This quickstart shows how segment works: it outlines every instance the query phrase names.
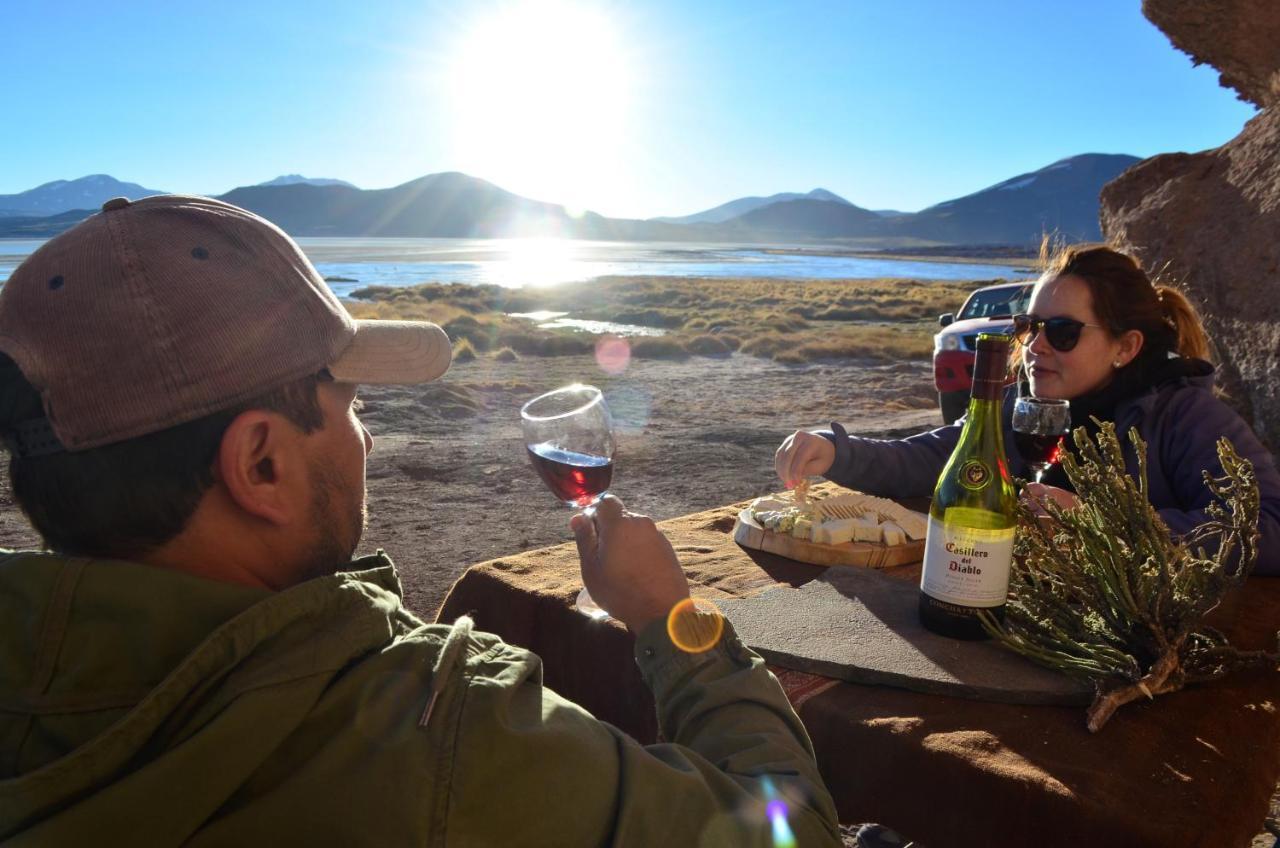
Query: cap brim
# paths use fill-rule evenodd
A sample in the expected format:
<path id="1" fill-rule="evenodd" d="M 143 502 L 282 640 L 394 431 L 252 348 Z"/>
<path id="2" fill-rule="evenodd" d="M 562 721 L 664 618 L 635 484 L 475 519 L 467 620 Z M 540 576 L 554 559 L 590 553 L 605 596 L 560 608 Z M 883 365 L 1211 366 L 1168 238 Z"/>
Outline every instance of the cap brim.
<path id="1" fill-rule="evenodd" d="M 437 379 L 448 370 L 452 358 L 451 345 L 447 335 L 438 325 L 427 322 L 371 320 L 356 320 L 356 333 L 351 343 L 327 369 L 338 382 L 369 384 L 419 384 Z"/>

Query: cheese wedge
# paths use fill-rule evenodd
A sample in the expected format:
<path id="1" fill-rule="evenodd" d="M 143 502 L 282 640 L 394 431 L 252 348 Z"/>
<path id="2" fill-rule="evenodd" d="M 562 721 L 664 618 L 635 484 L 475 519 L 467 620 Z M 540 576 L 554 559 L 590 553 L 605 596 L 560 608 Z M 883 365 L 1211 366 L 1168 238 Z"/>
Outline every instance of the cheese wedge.
<path id="1" fill-rule="evenodd" d="M 794 506 L 793 503 L 770 496 L 765 496 L 754 499 L 750 506 L 750 510 L 752 514 L 769 511 L 780 511 Z"/>
<path id="2" fill-rule="evenodd" d="M 879 523 L 873 515 L 864 515 L 854 519 L 854 541 L 879 542 L 881 539 L 881 533 Z"/>
<path id="3" fill-rule="evenodd" d="M 887 546 L 896 545 L 902 545 L 905 541 L 905 533 L 902 527 L 891 521 L 885 521 L 880 526 L 881 535 L 883 543 Z"/>
<path id="4" fill-rule="evenodd" d="M 813 525 L 813 541 L 825 544 L 840 544 L 852 541 L 855 534 L 856 519 L 840 519 L 824 521 Z"/>

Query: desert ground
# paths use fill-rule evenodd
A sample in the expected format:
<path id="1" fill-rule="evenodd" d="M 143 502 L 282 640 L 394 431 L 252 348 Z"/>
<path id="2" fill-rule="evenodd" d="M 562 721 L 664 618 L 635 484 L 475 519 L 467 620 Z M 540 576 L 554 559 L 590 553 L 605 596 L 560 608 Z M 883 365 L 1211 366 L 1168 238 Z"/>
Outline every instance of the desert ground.
<path id="1" fill-rule="evenodd" d="M 359 552 L 387 551 L 399 567 L 410 609 L 431 619 L 453 581 L 471 564 L 520 550 L 567 541 L 570 512 L 545 489 L 529 465 L 519 425 L 519 406 L 540 392 L 575 381 L 599 384 L 611 403 L 617 426 L 618 450 L 612 490 L 633 509 L 663 519 L 754 496 L 779 487 L 772 471 L 772 454 L 780 440 L 795 428 L 823 426 L 835 418 L 856 432 L 888 435 L 916 431 L 938 424 L 928 361 L 847 360 L 793 365 L 737 353 L 672 361 L 635 360 L 620 375 L 605 374 L 591 354 L 501 362 L 489 356 L 455 364 L 444 380 L 423 387 L 363 388 L 364 419 L 376 442 L 368 461 L 369 524 Z M 33 547 L 39 543 L 5 490 L 0 496 L 0 547 Z"/>

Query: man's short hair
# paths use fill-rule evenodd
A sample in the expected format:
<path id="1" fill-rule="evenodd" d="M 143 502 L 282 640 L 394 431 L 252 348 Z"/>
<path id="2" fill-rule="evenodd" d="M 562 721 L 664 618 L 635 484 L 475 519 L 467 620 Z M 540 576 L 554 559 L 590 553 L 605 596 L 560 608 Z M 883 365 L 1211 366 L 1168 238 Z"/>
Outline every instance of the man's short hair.
<path id="1" fill-rule="evenodd" d="M 10 456 L 9 477 L 14 498 L 48 548 L 70 555 L 134 559 L 170 541 L 183 530 L 203 496 L 214 483 L 214 464 L 224 432 L 237 415 L 254 408 L 278 413 L 307 434 L 322 428 L 324 422 L 317 392 L 318 383 L 330 378 L 325 372 L 280 386 L 234 407 L 151 434 L 87 450 L 31 457 Z M 40 395 L 9 357 L 0 353 L 0 430 L 5 430 L 22 421 L 43 415 Z"/>

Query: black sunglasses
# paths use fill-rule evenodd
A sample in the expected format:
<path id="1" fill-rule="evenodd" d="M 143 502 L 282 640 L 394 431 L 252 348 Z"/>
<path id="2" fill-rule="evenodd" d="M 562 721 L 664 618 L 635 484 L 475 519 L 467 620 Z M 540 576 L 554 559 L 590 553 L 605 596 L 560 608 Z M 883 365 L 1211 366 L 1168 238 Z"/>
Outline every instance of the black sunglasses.
<path id="1" fill-rule="evenodd" d="M 1025 346 L 1030 345 L 1033 337 L 1043 331 L 1047 341 L 1057 351 L 1068 352 L 1076 346 L 1084 327 L 1102 327 L 1102 325 L 1092 324 L 1065 317 L 1042 318 L 1034 314 L 1018 314 L 1013 317 L 1014 325 L 1014 337 Z"/>

